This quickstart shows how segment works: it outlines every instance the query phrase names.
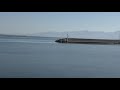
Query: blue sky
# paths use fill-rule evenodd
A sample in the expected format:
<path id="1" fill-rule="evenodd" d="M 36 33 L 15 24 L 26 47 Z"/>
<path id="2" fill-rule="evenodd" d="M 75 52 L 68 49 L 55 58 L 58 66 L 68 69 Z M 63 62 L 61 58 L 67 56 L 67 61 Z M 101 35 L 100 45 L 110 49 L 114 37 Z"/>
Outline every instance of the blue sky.
<path id="1" fill-rule="evenodd" d="M 29 34 L 42 32 L 53 31 L 69 31 L 79 31 L 83 30 L 94 31 L 103 31 L 108 32 L 119 31 L 120 29 L 120 12 L 0 12 L 0 33 L 3 34 Z"/>

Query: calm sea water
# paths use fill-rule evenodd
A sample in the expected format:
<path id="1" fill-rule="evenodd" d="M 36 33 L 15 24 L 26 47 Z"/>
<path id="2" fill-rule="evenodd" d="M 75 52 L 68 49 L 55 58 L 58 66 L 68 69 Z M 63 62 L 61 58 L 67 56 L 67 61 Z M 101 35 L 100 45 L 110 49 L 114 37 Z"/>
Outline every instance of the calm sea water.
<path id="1" fill-rule="evenodd" d="M 16 77 L 21 78 L 94 78 L 99 77 L 99 78 L 103 77 L 107 78 L 111 77 L 113 78 L 120 77 L 120 46 L 118 45 L 96 45 L 76 44 L 66 44 L 54 43 L 55 39 L 47 38 L 25 39 L 27 38 L 0 38 L 0 78 L 12 78 Z"/>

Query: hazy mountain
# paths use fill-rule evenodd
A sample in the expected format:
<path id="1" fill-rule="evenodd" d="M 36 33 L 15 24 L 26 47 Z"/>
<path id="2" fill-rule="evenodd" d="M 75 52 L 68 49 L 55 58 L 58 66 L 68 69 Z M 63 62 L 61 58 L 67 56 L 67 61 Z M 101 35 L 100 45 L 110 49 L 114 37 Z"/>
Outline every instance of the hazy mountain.
<path id="1" fill-rule="evenodd" d="M 24 39 L 37 39 L 41 38 L 48 39 L 56 39 L 56 37 L 44 37 L 38 36 L 26 35 L 14 35 L 4 34 L 0 34 L 0 38 L 13 38 L 18 39 L 16 38 L 21 39 L 21 38 Z"/>
<path id="2" fill-rule="evenodd" d="M 109 32 L 95 31 L 69 31 L 71 32 L 51 32 L 37 33 L 29 35 L 10 35 L 0 34 L 1 39 L 3 37 L 9 37 L 7 38 L 11 37 L 15 37 L 16 39 L 16 37 L 27 38 L 35 38 L 33 37 L 34 35 L 36 39 L 37 38 L 44 37 L 52 37 L 50 38 L 55 37 L 62 38 L 67 37 L 67 33 L 68 33 L 69 38 L 94 38 L 92 39 L 96 38 L 100 39 L 98 38 L 105 39 L 120 39 L 120 31 L 113 32 Z"/>
<path id="3" fill-rule="evenodd" d="M 113 32 L 109 32 L 97 31 L 70 31 L 72 32 L 48 32 L 40 33 L 32 34 L 32 36 L 37 36 L 50 37 L 67 37 L 67 33 L 68 33 L 69 37 L 72 38 L 102 38 L 105 39 L 103 38 L 110 39 L 119 39 L 120 37 L 120 33 L 119 35 L 120 31 Z"/>

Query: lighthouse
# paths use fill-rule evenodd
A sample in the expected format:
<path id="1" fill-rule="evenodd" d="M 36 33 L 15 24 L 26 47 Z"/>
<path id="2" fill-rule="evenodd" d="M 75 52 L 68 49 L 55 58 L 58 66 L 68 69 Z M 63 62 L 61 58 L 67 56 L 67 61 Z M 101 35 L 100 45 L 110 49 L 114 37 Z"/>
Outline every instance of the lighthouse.
<path id="1" fill-rule="evenodd" d="M 67 34 L 67 38 L 66 42 L 68 43 L 68 32 Z"/>

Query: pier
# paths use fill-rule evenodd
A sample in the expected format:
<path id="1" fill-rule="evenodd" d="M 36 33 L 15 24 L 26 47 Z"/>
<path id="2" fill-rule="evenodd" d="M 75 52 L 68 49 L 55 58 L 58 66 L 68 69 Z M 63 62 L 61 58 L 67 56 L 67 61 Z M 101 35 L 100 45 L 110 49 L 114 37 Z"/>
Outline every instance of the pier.
<path id="1" fill-rule="evenodd" d="M 109 44 L 107 45 L 112 44 L 120 44 L 120 40 L 104 39 L 91 39 L 77 38 L 61 38 L 63 39 L 59 39 L 54 42 L 63 43 L 70 43 L 83 44 Z"/>

